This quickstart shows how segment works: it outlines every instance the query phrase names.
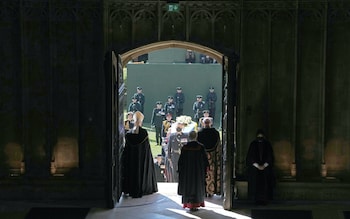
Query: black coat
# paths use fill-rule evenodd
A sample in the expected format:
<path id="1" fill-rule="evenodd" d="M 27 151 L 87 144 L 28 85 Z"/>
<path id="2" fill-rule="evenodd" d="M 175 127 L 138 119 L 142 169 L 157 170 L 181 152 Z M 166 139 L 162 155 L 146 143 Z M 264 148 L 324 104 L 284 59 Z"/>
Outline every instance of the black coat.
<path id="1" fill-rule="evenodd" d="M 199 132 L 198 130 L 198 135 L 197 140 L 205 146 L 206 151 L 210 152 L 211 151 L 215 150 L 218 145 L 220 145 L 220 135 L 218 131 L 214 128 L 202 128 Z"/>
<path id="2" fill-rule="evenodd" d="M 190 201 L 196 203 L 200 203 L 204 202 L 204 198 L 206 193 L 205 186 L 205 182 L 206 172 L 209 165 L 206 152 L 203 145 L 196 141 L 192 141 L 184 145 L 181 151 L 181 154 L 178 163 L 179 180 L 178 185 L 178 194 L 182 195 L 182 199 L 183 203 L 188 203 L 190 199 Z"/>
<path id="3" fill-rule="evenodd" d="M 127 194 L 135 198 L 141 197 L 144 195 L 151 194 L 158 191 L 153 159 L 147 131 L 140 127 L 138 135 L 130 132 L 125 135 L 126 140 L 126 144 L 124 150 L 122 154 L 122 191 Z"/>
<path id="4" fill-rule="evenodd" d="M 275 179 L 273 170 L 274 162 L 274 156 L 272 147 L 269 141 L 263 138 L 257 139 L 251 142 L 247 155 L 246 160 L 247 170 L 248 190 L 248 194 L 251 199 L 255 199 L 257 201 L 267 201 L 272 199 L 273 194 L 273 188 L 275 184 Z M 264 163 L 270 164 L 263 170 L 259 170 L 252 165 L 256 163 L 259 165 L 264 165 Z"/>

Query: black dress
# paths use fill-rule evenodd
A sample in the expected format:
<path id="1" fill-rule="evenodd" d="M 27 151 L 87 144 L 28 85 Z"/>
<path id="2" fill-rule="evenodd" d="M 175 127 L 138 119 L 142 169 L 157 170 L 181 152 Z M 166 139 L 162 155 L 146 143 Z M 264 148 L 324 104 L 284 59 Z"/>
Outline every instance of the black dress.
<path id="1" fill-rule="evenodd" d="M 131 132 L 126 133 L 126 144 L 124 150 L 122 154 L 122 171 L 123 175 L 122 180 L 122 190 L 124 194 L 128 194 L 134 198 L 138 198 L 144 195 L 151 194 L 158 191 L 153 159 L 149 142 L 147 130 L 140 127 L 139 129 L 139 133 L 135 134 Z"/>
<path id="2" fill-rule="evenodd" d="M 183 208 L 193 208 L 204 207 L 204 199 L 206 194 L 205 183 L 206 171 L 209 166 L 206 153 L 203 145 L 196 141 L 192 141 L 184 145 L 181 151 L 181 154 L 178 163 L 179 180 L 178 185 L 178 194 L 183 196 L 182 197 Z"/>
<path id="3" fill-rule="evenodd" d="M 248 183 L 248 193 L 249 197 L 257 203 L 265 203 L 270 200 L 272 200 L 273 193 L 273 189 L 275 182 L 274 174 L 273 169 L 274 159 L 273 150 L 270 142 L 263 138 L 258 138 L 253 141 L 250 145 L 246 159 Z M 259 170 L 252 165 L 255 163 L 259 165 L 264 165 L 264 163 L 270 164 L 263 170 Z"/>

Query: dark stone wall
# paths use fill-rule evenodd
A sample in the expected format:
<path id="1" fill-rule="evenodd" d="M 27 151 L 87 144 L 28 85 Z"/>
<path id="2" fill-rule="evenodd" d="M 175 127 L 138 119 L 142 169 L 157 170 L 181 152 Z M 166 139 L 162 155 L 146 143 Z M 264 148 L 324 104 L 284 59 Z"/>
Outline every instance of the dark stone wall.
<path id="1" fill-rule="evenodd" d="M 347 155 L 343 155 L 341 161 L 335 158 L 336 154 L 348 150 L 348 143 L 349 135 L 344 132 L 349 127 L 335 118 L 347 118 L 349 113 L 339 109 L 347 106 L 346 98 L 348 91 L 341 83 L 336 83 L 337 79 L 345 83 L 349 77 L 344 71 L 340 73 L 334 62 L 348 56 L 349 50 L 346 50 L 348 42 L 345 38 L 337 36 L 340 32 L 334 30 L 344 30 L 343 36 L 348 34 L 349 17 L 344 15 L 349 9 L 349 5 L 336 2 L 302 2 L 291 2 L 269 6 L 262 3 L 253 3 L 242 11 L 242 35 L 240 57 L 240 71 L 239 108 L 238 143 L 237 170 L 238 176 L 244 177 L 244 166 L 245 156 L 249 143 L 254 137 L 256 129 L 264 128 L 275 149 L 277 175 L 282 179 L 286 176 L 294 175 L 292 171 L 295 163 L 296 169 L 296 180 L 303 181 L 319 181 L 326 175 L 347 181 L 349 160 Z M 335 97 L 333 92 L 339 92 L 344 94 Z M 342 49 L 336 49 L 339 44 L 345 45 Z M 327 173 L 322 172 L 322 167 L 326 167 Z"/>
<path id="2" fill-rule="evenodd" d="M 96 178 L 101 186 L 106 178 L 106 120 L 105 77 L 104 60 L 108 52 L 112 50 L 119 54 L 142 45 L 170 39 L 197 43 L 217 50 L 239 61 L 237 91 L 236 174 L 243 179 L 245 155 L 249 144 L 254 137 L 257 128 L 264 128 L 275 149 L 277 174 L 280 179 L 291 176 L 300 181 L 322 181 L 321 167 L 326 167 L 327 175 L 348 182 L 349 178 L 350 125 L 349 76 L 350 65 L 347 59 L 350 54 L 350 4 L 344 1 L 195 1 L 180 1 L 180 12 L 167 12 L 165 1 L 110 1 L 94 0 L 68 1 L 0 0 L 0 33 L 2 45 L 0 49 L 0 122 L 0 176 L 8 181 L 9 176 L 19 176 L 21 186 L 35 186 L 31 179 L 44 178 L 48 183 L 63 173 L 65 180 L 78 179 L 83 183 Z M 68 183 L 66 187 L 66 197 L 70 197 Z M 296 175 L 292 171 L 295 165 Z"/>
<path id="3" fill-rule="evenodd" d="M 102 3 L 98 1 L 15 1 L 1 1 L 0 28 L 2 45 L 0 56 L 2 61 L 0 87 L 0 118 L 1 122 L 0 133 L 0 177 L 10 184 L 11 177 L 23 179 L 17 189 L 19 193 L 23 192 L 24 196 L 31 197 L 31 191 L 22 191 L 26 186 L 35 186 L 35 179 L 46 179 L 48 188 L 51 188 L 49 183 L 63 175 L 66 180 L 80 178 L 82 184 L 84 180 L 97 179 L 103 182 L 105 175 L 105 100 L 104 71 L 103 66 L 105 53 L 104 48 Z M 61 189 L 62 195 L 80 197 L 70 192 L 69 184 L 63 183 Z M 2 191 L 2 198 L 11 197 L 6 191 Z M 36 196 L 44 196 L 47 191 Z M 103 197 L 103 193 L 98 196 Z"/>

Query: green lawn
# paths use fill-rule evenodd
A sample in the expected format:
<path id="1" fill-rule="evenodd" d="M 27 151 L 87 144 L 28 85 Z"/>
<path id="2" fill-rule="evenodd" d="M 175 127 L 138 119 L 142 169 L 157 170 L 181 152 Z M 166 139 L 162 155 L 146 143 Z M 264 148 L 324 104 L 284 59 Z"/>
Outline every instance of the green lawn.
<path id="1" fill-rule="evenodd" d="M 150 143 L 151 146 L 152 156 L 155 157 L 159 154 L 161 154 L 161 146 L 157 145 L 156 144 L 155 136 L 155 132 L 154 128 L 152 129 L 149 124 L 143 124 L 143 128 L 144 128 L 148 131 Z"/>

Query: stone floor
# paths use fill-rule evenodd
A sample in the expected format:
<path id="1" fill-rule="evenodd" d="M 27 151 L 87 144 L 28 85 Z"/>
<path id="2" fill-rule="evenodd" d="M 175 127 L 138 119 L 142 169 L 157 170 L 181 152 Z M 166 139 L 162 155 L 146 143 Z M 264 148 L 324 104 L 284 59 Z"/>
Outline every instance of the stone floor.
<path id="1" fill-rule="evenodd" d="M 194 212 L 182 208 L 181 197 L 176 194 L 177 188 L 177 183 L 158 183 L 159 192 L 154 194 L 135 199 L 128 197 L 122 197 L 120 201 L 114 209 L 106 209 L 102 207 L 94 207 L 90 209 L 86 219 L 113 219 L 117 218 L 124 219 L 171 219 L 225 219 L 229 218 L 244 219 L 251 219 L 252 212 L 258 210 L 284 211 L 297 211 L 301 210 L 310 211 L 313 217 L 306 218 L 321 219 L 345 219 L 343 211 L 350 211 L 350 202 L 323 202 L 280 201 L 275 201 L 265 206 L 257 206 L 245 201 L 235 201 L 232 211 L 223 210 L 222 205 L 222 198 L 218 196 L 204 199 L 206 207 Z M 68 201 L 64 203 L 57 203 L 48 201 L 44 203 L 27 201 L 19 202 L 8 202 L 0 201 L 0 219 L 24 219 L 27 212 L 33 207 L 79 207 L 96 206 L 97 201 L 86 202 Z M 290 218 L 286 215 L 278 219 L 283 219 Z M 101 200 L 98 206 L 103 206 L 103 200 Z M 256 219 L 264 218 L 259 216 L 253 218 Z M 295 219 L 305 219 L 299 217 Z M 266 219 L 275 219 L 275 217 Z M 50 219 L 50 215 L 46 218 Z"/>

